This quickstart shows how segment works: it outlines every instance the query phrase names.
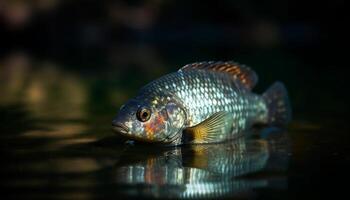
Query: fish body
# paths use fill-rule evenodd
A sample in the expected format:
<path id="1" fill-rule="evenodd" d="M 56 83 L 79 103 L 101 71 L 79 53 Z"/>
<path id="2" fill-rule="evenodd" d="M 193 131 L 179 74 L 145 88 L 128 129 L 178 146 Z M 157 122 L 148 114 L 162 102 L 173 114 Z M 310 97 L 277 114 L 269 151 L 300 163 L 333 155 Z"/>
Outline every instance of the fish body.
<path id="1" fill-rule="evenodd" d="M 286 90 L 282 83 L 276 82 L 264 95 L 257 95 L 251 91 L 257 82 L 257 74 L 248 67 L 232 62 L 203 62 L 186 65 L 177 72 L 168 74 L 144 86 L 135 98 L 130 100 L 123 106 L 112 123 L 117 132 L 134 139 L 139 140 L 177 145 L 187 143 L 214 143 L 237 138 L 245 130 L 255 124 L 286 124 L 290 119 L 290 110 Z"/>

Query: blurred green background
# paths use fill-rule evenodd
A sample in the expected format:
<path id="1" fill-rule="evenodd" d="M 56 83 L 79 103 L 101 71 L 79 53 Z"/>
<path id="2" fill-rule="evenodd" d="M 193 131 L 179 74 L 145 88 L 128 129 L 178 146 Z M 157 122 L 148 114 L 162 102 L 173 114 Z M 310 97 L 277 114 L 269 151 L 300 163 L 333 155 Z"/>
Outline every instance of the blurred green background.
<path id="1" fill-rule="evenodd" d="M 106 104 L 98 101 L 108 101 L 110 106 L 117 106 L 135 93 L 136 89 L 159 76 L 176 70 L 187 63 L 209 60 L 232 60 L 249 65 L 256 70 L 260 77 L 260 82 L 256 91 L 261 92 L 275 80 L 284 81 L 290 91 L 295 113 L 308 111 L 324 113 L 328 111 L 341 112 L 348 109 L 348 98 L 344 98 L 345 91 L 339 86 L 346 85 L 345 41 L 346 37 L 342 27 L 345 23 L 345 8 L 340 0 L 316 4 L 312 2 L 296 1 L 221 1 L 217 2 L 207 1 L 161 1 L 157 0 L 141 1 L 59 1 L 55 0 L 5 1 L 0 4 L 1 34 L 1 75 L 8 78 L 1 78 L 5 99 L 21 90 L 30 90 L 19 84 L 28 85 L 34 81 L 26 77 L 38 73 L 33 79 L 43 82 L 48 73 L 55 77 L 60 73 L 66 73 L 74 77 L 70 77 L 77 85 L 81 81 L 86 81 L 88 101 L 93 104 Z M 78 91 L 80 86 L 69 84 Z"/>

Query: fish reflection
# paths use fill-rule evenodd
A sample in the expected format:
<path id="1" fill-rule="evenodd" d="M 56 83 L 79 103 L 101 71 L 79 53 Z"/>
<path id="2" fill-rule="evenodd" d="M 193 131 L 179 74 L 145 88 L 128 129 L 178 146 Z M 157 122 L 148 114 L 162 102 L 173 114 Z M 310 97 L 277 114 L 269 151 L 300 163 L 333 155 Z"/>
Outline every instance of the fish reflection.
<path id="1" fill-rule="evenodd" d="M 268 187 L 271 181 L 267 179 L 261 179 L 244 178 L 244 175 L 251 174 L 260 171 L 265 168 L 274 149 L 271 148 L 270 141 L 261 139 L 253 140 L 247 140 L 243 138 L 237 141 L 223 144 L 199 145 L 172 149 L 164 152 L 158 156 L 152 156 L 143 161 L 136 162 L 132 164 L 128 164 L 117 168 L 115 178 L 117 183 L 123 185 L 128 186 L 122 192 L 132 196 L 141 196 L 171 198 L 214 198 L 237 194 L 249 193 L 254 188 Z"/>

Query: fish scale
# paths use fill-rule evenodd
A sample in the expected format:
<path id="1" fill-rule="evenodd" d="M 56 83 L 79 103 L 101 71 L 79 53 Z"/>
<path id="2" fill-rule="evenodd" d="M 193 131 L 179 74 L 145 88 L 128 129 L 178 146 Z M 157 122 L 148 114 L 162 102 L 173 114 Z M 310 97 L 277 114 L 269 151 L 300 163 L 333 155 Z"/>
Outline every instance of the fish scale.
<path id="1" fill-rule="evenodd" d="M 141 89 L 139 95 L 145 97 L 152 99 L 158 98 L 169 93 L 178 97 L 184 103 L 184 107 L 188 109 L 188 125 L 193 126 L 201 122 L 206 119 L 215 112 L 224 111 L 232 113 L 234 119 L 233 130 L 232 134 L 225 136 L 228 138 L 232 138 L 238 133 L 245 129 L 245 127 L 257 121 L 263 121 L 267 116 L 267 108 L 263 98 L 252 93 L 248 93 L 245 88 L 240 88 L 239 83 L 234 79 L 228 75 L 223 73 L 207 71 L 194 70 L 184 72 L 180 71 L 166 75 L 152 82 Z"/>

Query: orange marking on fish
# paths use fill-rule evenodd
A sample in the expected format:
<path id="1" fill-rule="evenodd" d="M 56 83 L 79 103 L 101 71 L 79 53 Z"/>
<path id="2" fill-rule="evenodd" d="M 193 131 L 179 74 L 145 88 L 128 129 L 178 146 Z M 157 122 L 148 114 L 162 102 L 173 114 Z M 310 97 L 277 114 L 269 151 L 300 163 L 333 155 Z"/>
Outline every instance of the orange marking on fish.
<path id="1" fill-rule="evenodd" d="M 144 126 L 147 136 L 147 138 L 151 140 L 154 139 L 154 133 L 158 132 L 161 128 L 164 123 L 164 117 L 161 115 L 157 114 L 154 118 L 155 119 L 150 120 L 149 122 L 144 124 Z"/>
<path id="2" fill-rule="evenodd" d="M 149 123 L 145 123 L 144 127 L 146 132 L 147 138 L 148 139 L 152 140 L 153 139 L 153 135 L 155 130 L 154 131 L 154 127 L 152 123 L 153 122 L 147 122 Z"/>

